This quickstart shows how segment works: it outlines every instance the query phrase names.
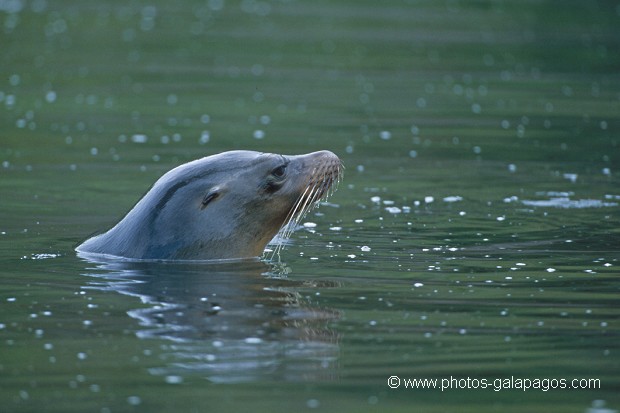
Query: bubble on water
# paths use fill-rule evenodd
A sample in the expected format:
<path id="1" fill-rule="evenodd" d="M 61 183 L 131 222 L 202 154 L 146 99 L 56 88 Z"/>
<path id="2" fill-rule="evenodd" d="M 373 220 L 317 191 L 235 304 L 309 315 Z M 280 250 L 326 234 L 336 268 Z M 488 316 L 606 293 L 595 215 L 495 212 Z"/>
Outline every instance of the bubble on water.
<path id="1" fill-rule="evenodd" d="M 409 151 L 409 154 L 410 158 L 416 158 L 418 156 L 418 152 L 414 150 L 410 150 L 412 151 Z"/>
<path id="2" fill-rule="evenodd" d="M 20 84 L 21 80 L 21 78 L 19 74 L 12 74 L 9 78 L 9 84 L 12 86 L 17 86 Z"/>
<path id="3" fill-rule="evenodd" d="M 508 167 L 509 172 L 513 173 L 516 172 L 517 168 L 518 167 L 514 164 L 509 164 Z"/>
<path id="4" fill-rule="evenodd" d="M 261 64 L 253 64 L 251 68 L 251 73 L 255 76 L 259 76 L 263 75 L 265 70 L 263 65 Z"/>
<path id="5" fill-rule="evenodd" d="M 203 130 L 199 139 L 199 143 L 201 144 L 205 144 L 209 142 L 210 138 L 210 132 L 206 130 L 204 132 Z"/>
<path id="6" fill-rule="evenodd" d="M 381 198 L 378 196 L 374 196 L 370 198 L 370 201 L 374 203 L 379 204 L 381 202 Z"/>
<path id="7" fill-rule="evenodd" d="M 167 384 L 180 384 L 183 382 L 183 378 L 182 376 L 172 375 L 168 375 L 170 376 L 166 376 L 165 379 L 164 379 Z"/>
<path id="8" fill-rule="evenodd" d="M 443 200 L 444 202 L 449 203 L 459 202 L 463 200 L 464 199 L 460 196 L 447 196 L 449 197 L 444 197 Z"/>
<path id="9" fill-rule="evenodd" d="M 303 224 L 304 228 L 316 228 L 317 226 L 317 224 L 313 222 L 306 222 L 304 223 Z"/>
<path id="10" fill-rule="evenodd" d="M 434 197 L 432 196 L 425 196 L 424 201 L 424 202 L 428 204 L 429 203 L 433 203 L 434 201 Z"/>
<path id="11" fill-rule="evenodd" d="M 383 140 L 387 140 L 391 139 L 391 132 L 390 132 L 386 130 L 380 132 L 380 138 Z"/>
<path id="12" fill-rule="evenodd" d="M 320 407 L 320 401 L 316 399 L 310 399 L 306 401 L 306 406 L 309 408 L 315 409 L 319 407 Z"/>
<path id="13" fill-rule="evenodd" d="M 568 180 L 575 184 L 576 180 L 577 182 L 578 174 L 574 173 L 565 173 L 561 176 L 563 176 L 563 178 Z"/>
<path id="14" fill-rule="evenodd" d="M 14 95 L 10 94 L 5 97 L 5 104 L 7 107 L 11 107 L 15 105 L 16 101 L 16 97 Z"/>
<path id="15" fill-rule="evenodd" d="M 364 252 L 368 252 L 372 250 L 371 249 L 369 246 L 364 246 L 360 247 L 360 250 Z"/>
<path id="16" fill-rule="evenodd" d="M 127 403 L 131 405 L 132 406 L 137 406 L 141 404 L 142 402 L 141 398 L 138 396 L 129 396 L 127 399 Z"/>
<path id="17" fill-rule="evenodd" d="M 35 253 L 30 256 L 30 259 L 35 260 L 40 260 L 57 258 L 61 256 L 61 254 L 53 253 Z"/>
<path id="18" fill-rule="evenodd" d="M 254 138 L 259 140 L 264 138 L 265 136 L 265 132 L 262 130 L 255 130 L 253 133 L 253 138 Z"/>
<path id="19" fill-rule="evenodd" d="M 415 288 L 419 288 L 424 286 L 424 284 L 420 282 L 417 282 L 413 284 L 414 289 Z"/>
<path id="20" fill-rule="evenodd" d="M 135 134 L 131 136 L 131 141 L 135 143 L 146 143 L 148 140 L 148 136 L 144 134 Z"/>
<path id="21" fill-rule="evenodd" d="M 48 91 L 46 94 L 45 99 L 48 103 L 52 103 L 56 101 L 57 95 L 55 91 Z"/>
<path id="22" fill-rule="evenodd" d="M 617 207 L 619 204 L 615 202 L 606 202 L 594 199 L 586 199 L 572 200 L 568 197 L 553 197 L 548 200 L 525 200 L 521 201 L 525 206 L 542 207 L 551 207 L 568 209 L 577 208 L 575 209 L 610 207 Z M 568 240 L 565 242 L 573 242 Z"/>

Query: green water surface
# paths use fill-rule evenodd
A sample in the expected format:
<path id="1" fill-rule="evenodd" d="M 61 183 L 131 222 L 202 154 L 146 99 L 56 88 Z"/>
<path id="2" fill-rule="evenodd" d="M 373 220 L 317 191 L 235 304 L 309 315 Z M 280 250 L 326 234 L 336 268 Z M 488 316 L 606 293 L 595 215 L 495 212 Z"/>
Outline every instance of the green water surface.
<path id="1" fill-rule="evenodd" d="M 399 411 L 442 412 L 571 412 L 608 413 L 620 410 L 620 178 L 620 3 L 616 1 L 406 0 L 370 1 L 220 0 L 182 1 L 0 0 L 0 411 L 13 412 Z M 112 227 L 162 173 L 183 162 L 234 148 L 296 155 L 327 148 L 342 157 L 346 175 L 334 197 L 305 219 L 310 224 L 294 233 L 278 261 L 248 261 L 225 264 L 133 263 L 78 258 L 73 248 L 91 234 Z M 408 379 L 436 379 L 445 389 L 407 389 Z"/>

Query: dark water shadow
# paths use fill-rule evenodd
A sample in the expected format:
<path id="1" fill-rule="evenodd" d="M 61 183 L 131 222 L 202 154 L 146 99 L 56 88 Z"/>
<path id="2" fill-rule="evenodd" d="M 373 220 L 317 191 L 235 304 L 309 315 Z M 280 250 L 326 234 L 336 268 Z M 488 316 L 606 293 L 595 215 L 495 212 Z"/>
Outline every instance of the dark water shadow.
<path id="1" fill-rule="evenodd" d="M 152 374 L 165 376 L 168 381 L 191 375 L 204 377 L 214 382 L 244 382 L 268 379 L 279 381 L 330 380 L 336 378 L 339 352 L 339 336 L 328 328 L 330 321 L 340 317 L 336 311 L 317 307 L 300 293 L 306 283 L 290 280 L 278 274 L 277 268 L 260 261 L 245 261 L 213 263 L 126 262 L 115 260 L 95 260 L 88 256 L 88 262 L 96 266 L 83 275 L 92 277 L 85 287 L 114 292 L 138 298 L 143 305 L 127 312 L 129 316 L 139 321 L 141 327 L 135 334 L 142 340 L 164 340 L 162 359 L 166 365 L 149 369 Z"/>

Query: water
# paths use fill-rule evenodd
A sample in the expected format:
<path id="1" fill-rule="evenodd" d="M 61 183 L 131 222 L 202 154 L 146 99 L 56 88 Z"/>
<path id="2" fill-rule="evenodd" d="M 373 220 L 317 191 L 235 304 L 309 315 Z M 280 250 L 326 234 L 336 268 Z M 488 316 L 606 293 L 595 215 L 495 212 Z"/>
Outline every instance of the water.
<path id="1" fill-rule="evenodd" d="M 406 411 L 520 411 L 604 412 L 620 410 L 618 268 L 620 264 L 618 145 L 620 103 L 618 2 L 390 1 L 386 2 L 212 1 L 205 2 L 108 4 L 86 1 L 0 1 L 0 355 L 1 411 Z M 90 234 L 112 226 L 163 172 L 185 161 L 216 152 L 239 148 L 294 154 L 329 148 L 343 159 L 347 170 L 338 192 L 294 234 L 278 262 L 249 261 L 225 265 L 98 263 L 77 256 L 72 249 Z M 406 390 L 406 379 L 435 379 L 447 389 Z M 588 389 L 555 389 L 575 379 Z"/>

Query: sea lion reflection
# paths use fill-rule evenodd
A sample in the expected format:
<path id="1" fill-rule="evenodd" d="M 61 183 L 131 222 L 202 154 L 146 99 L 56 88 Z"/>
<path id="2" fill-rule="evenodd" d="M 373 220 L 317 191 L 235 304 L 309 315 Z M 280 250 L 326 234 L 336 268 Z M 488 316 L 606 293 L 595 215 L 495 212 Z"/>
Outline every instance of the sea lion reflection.
<path id="1" fill-rule="evenodd" d="M 97 269 L 85 274 L 98 279 L 88 283 L 88 288 L 108 290 L 139 298 L 146 306 L 127 312 L 132 317 L 139 320 L 141 328 L 136 333 L 139 338 L 164 340 L 168 343 L 163 346 L 165 365 L 151 370 L 152 374 L 170 376 L 200 375 L 214 382 L 239 382 L 263 379 L 294 381 L 305 380 L 329 380 L 335 378 L 339 351 L 338 336 L 326 326 L 339 315 L 334 311 L 314 306 L 298 291 L 305 287 L 301 282 L 269 276 L 270 266 L 260 261 L 249 261 L 225 264 L 172 264 L 110 261 L 97 263 Z"/>

